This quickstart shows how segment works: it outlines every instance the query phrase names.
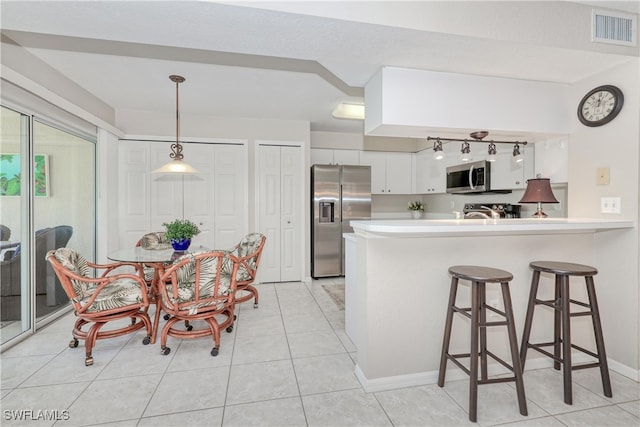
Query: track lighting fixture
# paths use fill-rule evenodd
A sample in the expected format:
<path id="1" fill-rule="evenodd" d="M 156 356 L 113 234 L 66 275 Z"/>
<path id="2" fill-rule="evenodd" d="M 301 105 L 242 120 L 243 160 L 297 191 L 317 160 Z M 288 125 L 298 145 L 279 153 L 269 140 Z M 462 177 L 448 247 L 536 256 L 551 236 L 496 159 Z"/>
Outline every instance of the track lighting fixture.
<path id="1" fill-rule="evenodd" d="M 520 149 L 518 142 L 516 142 L 514 146 L 513 153 L 514 161 L 517 163 L 519 163 L 523 161 L 524 159 L 523 155 L 521 154 Z"/>
<path id="2" fill-rule="evenodd" d="M 440 160 L 444 158 L 444 153 L 441 140 L 438 137 L 434 142 L 433 151 L 434 149 L 433 158 L 435 160 Z"/>
<path id="3" fill-rule="evenodd" d="M 486 159 L 487 161 L 492 162 L 496 161 L 496 156 L 497 152 L 496 145 L 493 143 L 489 143 L 488 151 L 488 155 Z"/>
<path id="4" fill-rule="evenodd" d="M 471 155 L 469 142 L 465 141 L 462 143 L 461 150 L 461 160 L 466 162 L 472 160 L 472 155 Z"/>
<path id="5" fill-rule="evenodd" d="M 488 154 L 486 160 L 490 162 L 496 161 L 497 157 L 497 151 L 496 144 L 514 144 L 513 155 L 515 163 L 521 163 L 524 159 L 523 155 L 520 151 L 520 145 L 527 145 L 527 141 L 512 141 L 482 140 L 490 133 L 486 131 L 477 131 L 469 134 L 472 139 L 471 142 L 482 143 L 489 143 Z M 443 142 L 462 142 L 461 153 L 461 160 L 466 162 L 471 160 L 472 158 L 470 150 L 469 140 L 467 139 L 436 137 L 427 136 L 427 141 L 434 140 L 434 159 L 437 159 L 436 155 L 438 151 L 436 147 L 441 147 Z"/>

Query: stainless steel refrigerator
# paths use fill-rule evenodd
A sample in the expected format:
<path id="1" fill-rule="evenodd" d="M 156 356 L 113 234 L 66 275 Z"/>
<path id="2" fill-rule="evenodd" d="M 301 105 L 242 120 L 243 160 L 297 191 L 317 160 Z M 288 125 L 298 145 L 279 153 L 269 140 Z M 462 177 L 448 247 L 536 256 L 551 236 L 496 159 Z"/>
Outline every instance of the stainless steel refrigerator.
<path id="1" fill-rule="evenodd" d="M 371 166 L 325 165 L 313 165 L 311 172 L 311 208 L 312 216 L 311 239 L 311 274 L 313 278 L 337 276 L 343 276 L 345 271 L 344 262 L 344 242 L 343 233 L 354 232 L 349 224 L 349 220 L 362 219 L 371 219 Z"/>

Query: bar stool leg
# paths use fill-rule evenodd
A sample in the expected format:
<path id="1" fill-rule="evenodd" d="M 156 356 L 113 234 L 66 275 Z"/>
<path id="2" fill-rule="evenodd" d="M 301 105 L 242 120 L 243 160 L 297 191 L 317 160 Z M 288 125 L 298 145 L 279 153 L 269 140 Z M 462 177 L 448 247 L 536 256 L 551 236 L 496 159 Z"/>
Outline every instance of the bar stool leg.
<path id="1" fill-rule="evenodd" d="M 469 418 L 472 422 L 476 422 L 477 418 L 477 399 L 478 377 L 478 345 L 479 323 L 479 316 L 480 312 L 479 307 L 479 290 L 476 282 L 472 282 L 471 313 L 471 336 L 470 359 L 470 382 L 469 405 Z"/>
<path id="2" fill-rule="evenodd" d="M 565 275 L 560 275 L 561 298 L 562 316 L 562 353 L 564 381 L 564 403 L 572 405 L 572 369 L 571 346 L 570 319 L 570 305 L 569 282 L 569 277 Z"/>
<path id="3" fill-rule="evenodd" d="M 561 326 L 563 322 L 561 315 L 563 311 L 561 292 L 561 276 L 557 275 L 555 276 L 554 313 L 554 366 L 554 370 L 560 370 L 561 366 L 560 360 L 561 358 Z"/>
<path id="4" fill-rule="evenodd" d="M 477 285 L 478 286 L 480 315 L 479 331 L 480 335 L 480 350 L 481 372 L 481 380 L 488 380 L 487 347 L 487 329 L 485 325 L 487 320 L 486 309 L 486 284 L 483 282 L 478 282 Z"/>
<path id="5" fill-rule="evenodd" d="M 511 301 L 509 287 L 507 282 L 502 282 L 501 285 L 505 314 L 507 321 L 507 327 L 512 360 L 513 369 L 515 378 L 520 414 L 526 416 L 528 415 L 523 378 L 523 370 L 518 351 L 517 341 L 515 327 L 515 323 Z"/>
<path id="6" fill-rule="evenodd" d="M 447 359 L 447 355 L 449 351 L 450 339 L 451 335 L 454 312 L 453 308 L 455 304 L 458 284 L 458 277 L 452 277 L 451 281 L 450 294 L 447 308 L 447 312 L 443 342 L 440 366 L 439 371 L 438 384 L 440 387 L 444 387 Z"/>
<path id="7" fill-rule="evenodd" d="M 532 323 L 537 295 L 540 273 L 539 271 L 535 270 L 533 272 L 528 305 L 526 314 L 522 340 L 521 342 L 520 357 L 522 369 L 524 369 L 532 325 Z"/>
<path id="8" fill-rule="evenodd" d="M 612 393 L 608 365 L 605 348 L 597 300 L 594 285 L 593 276 L 585 276 L 586 285 L 589 299 L 589 303 L 591 307 L 593 325 L 598 356 L 604 395 L 607 397 L 612 397 Z"/>

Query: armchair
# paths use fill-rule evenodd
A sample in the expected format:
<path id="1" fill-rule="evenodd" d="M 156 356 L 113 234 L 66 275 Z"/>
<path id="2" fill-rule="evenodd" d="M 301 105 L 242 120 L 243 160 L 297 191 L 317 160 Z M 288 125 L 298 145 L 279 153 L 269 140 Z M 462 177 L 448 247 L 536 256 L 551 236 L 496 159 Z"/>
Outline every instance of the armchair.
<path id="1" fill-rule="evenodd" d="M 236 282 L 236 276 L 238 268 L 238 259 L 234 256 L 221 251 L 213 251 L 187 254 L 179 258 L 164 273 L 158 280 L 159 295 L 162 308 L 170 317 L 163 328 L 161 335 L 161 354 L 166 355 L 170 353 L 170 348 L 166 346 L 168 335 L 180 338 L 194 338 L 212 335 L 214 346 L 211 352 L 212 357 L 218 355 L 220 344 L 220 328 L 226 328 L 227 332 L 233 331 Z M 188 322 L 200 319 L 206 323 L 206 327 L 197 329 L 190 325 L 187 330 L 173 329 L 176 323 L 182 321 Z"/>
<path id="2" fill-rule="evenodd" d="M 65 225 L 37 230 L 35 234 L 35 275 L 34 279 L 36 295 L 46 295 L 46 297 L 37 297 L 46 299 L 46 306 L 53 307 L 67 302 L 67 298 L 57 277 L 45 259 L 47 252 L 51 250 L 66 246 L 73 233 L 73 227 Z M 5 252 L 3 261 L 0 261 L 0 266 L 2 305 L 1 317 L 3 321 L 20 319 L 21 315 L 20 306 L 20 298 L 22 286 L 21 271 L 21 259 L 22 255 L 21 244 L 16 244 L 14 248 Z M 37 305 L 44 309 L 48 307 Z"/>
<path id="3" fill-rule="evenodd" d="M 267 237 L 260 233 L 250 233 L 243 238 L 230 252 L 230 253 L 238 258 L 239 264 L 237 276 L 236 304 L 248 301 L 254 297 L 254 308 L 258 308 L 258 300 L 259 298 L 258 291 L 252 284 L 255 280 L 263 249 Z"/>
<path id="4" fill-rule="evenodd" d="M 138 272 L 140 267 L 136 264 L 127 263 L 97 264 L 88 261 L 74 250 L 69 248 L 61 248 L 47 252 L 46 258 L 53 268 L 74 308 L 77 318 L 72 331 L 73 339 L 69 344 L 70 349 L 77 347 L 79 338 L 85 341 L 85 366 L 93 365 L 92 350 L 97 340 L 116 337 L 131 333 L 145 327 L 147 334 L 143 341 L 145 345 L 149 343 L 152 331 L 152 325 L 147 313 L 149 302 L 145 283 L 137 274 L 115 274 L 114 270 L 122 266 L 133 266 Z M 131 321 L 118 328 L 100 331 L 106 323 L 130 317 Z M 92 269 L 105 271 L 98 277 L 90 277 Z M 87 332 L 82 330 L 83 325 L 90 325 Z"/>

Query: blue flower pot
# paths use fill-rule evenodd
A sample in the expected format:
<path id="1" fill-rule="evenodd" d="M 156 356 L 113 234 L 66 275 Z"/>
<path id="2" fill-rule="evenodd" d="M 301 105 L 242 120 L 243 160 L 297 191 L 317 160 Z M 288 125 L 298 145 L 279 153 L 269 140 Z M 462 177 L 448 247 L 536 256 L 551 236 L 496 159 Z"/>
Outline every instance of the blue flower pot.
<path id="1" fill-rule="evenodd" d="M 186 251 L 190 245 L 191 243 L 191 239 L 182 239 L 178 240 L 171 240 L 171 244 L 175 251 Z"/>

